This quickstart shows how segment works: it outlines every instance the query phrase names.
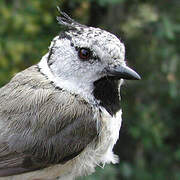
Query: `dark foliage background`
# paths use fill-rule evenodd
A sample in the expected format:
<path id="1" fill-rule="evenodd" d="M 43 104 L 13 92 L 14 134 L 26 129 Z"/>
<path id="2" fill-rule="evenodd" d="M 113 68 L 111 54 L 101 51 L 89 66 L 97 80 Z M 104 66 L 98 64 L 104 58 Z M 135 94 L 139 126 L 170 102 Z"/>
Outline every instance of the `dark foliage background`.
<path id="1" fill-rule="evenodd" d="M 56 17 L 58 13 L 55 6 L 60 5 L 61 9 L 69 14 L 78 21 L 93 26 L 100 27 L 116 34 L 126 44 L 126 58 L 130 67 L 134 68 L 142 77 L 142 81 L 125 82 L 122 91 L 123 124 L 120 134 L 120 139 L 115 147 L 115 151 L 120 157 L 120 163 L 117 165 L 107 165 L 104 170 L 98 168 L 96 173 L 86 178 L 80 179 L 93 180 L 114 180 L 118 179 L 125 180 L 180 180 L 180 135 L 179 131 L 180 127 L 180 26 L 180 0 L 68 0 L 33 0 L 29 1 L 21 0 L 0 0 L 0 87 L 8 82 L 11 77 L 19 71 L 24 69 L 38 62 L 43 55 L 47 52 L 50 42 L 54 36 L 58 34 L 61 28 L 57 23 Z"/>

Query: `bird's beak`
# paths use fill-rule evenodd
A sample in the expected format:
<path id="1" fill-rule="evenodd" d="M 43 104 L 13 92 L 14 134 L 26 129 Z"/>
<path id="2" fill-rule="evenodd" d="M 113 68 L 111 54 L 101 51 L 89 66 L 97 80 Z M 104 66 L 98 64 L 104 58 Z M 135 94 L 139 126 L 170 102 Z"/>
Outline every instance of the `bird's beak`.
<path id="1" fill-rule="evenodd" d="M 123 65 L 121 66 L 120 64 L 119 66 L 108 68 L 106 70 L 107 75 L 113 77 L 120 79 L 135 80 L 140 80 L 141 78 L 136 72 L 127 66 Z"/>

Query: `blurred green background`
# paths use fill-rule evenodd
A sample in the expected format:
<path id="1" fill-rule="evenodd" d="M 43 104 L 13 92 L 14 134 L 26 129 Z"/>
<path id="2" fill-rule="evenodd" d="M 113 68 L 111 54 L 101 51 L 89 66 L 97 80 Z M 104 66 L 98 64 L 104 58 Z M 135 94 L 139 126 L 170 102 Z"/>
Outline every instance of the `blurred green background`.
<path id="1" fill-rule="evenodd" d="M 61 9 L 80 22 L 89 25 L 105 29 L 115 34 L 125 43 L 126 49 L 126 58 L 128 65 L 137 71 L 142 77 L 142 81 L 126 81 L 121 92 L 122 97 L 123 119 L 122 128 L 120 132 L 120 139 L 113 150 L 120 156 L 120 163 L 117 165 L 106 165 L 104 169 L 98 168 L 96 173 L 86 178 L 79 178 L 89 180 L 180 180 L 180 0 L 68 0 L 0 0 L 0 87 L 9 81 L 12 76 L 18 72 L 38 62 L 47 51 L 53 37 L 59 33 L 61 29 L 56 20 L 57 12 L 56 6 L 59 5 Z"/>

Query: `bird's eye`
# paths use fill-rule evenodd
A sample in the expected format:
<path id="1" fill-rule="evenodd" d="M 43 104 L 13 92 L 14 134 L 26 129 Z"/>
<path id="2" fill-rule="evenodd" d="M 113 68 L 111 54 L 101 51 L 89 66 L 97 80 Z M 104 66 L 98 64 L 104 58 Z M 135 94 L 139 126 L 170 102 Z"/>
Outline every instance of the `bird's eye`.
<path id="1" fill-rule="evenodd" d="M 80 48 L 78 52 L 79 59 L 80 58 L 83 60 L 88 60 L 91 56 L 91 51 L 87 48 Z"/>

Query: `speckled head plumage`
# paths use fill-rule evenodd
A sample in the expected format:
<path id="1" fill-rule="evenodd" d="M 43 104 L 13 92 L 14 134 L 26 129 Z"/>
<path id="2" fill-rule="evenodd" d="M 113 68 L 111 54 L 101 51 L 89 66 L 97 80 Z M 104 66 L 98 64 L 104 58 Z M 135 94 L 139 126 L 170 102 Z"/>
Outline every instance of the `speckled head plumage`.
<path id="1" fill-rule="evenodd" d="M 49 52 L 45 58 L 41 61 L 39 66 L 44 74 L 45 74 L 53 81 L 55 85 L 76 94 L 80 94 L 87 100 L 93 100 L 92 94 L 94 89 L 94 83 L 102 78 L 107 77 L 115 77 L 119 79 L 138 79 L 140 78 L 138 74 L 126 66 L 125 59 L 124 61 L 125 53 L 125 48 L 123 43 L 114 35 L 106 31 L 99 28 L 89 27 L 78 23 L 72 19 L 66 14 L 59 9 L 61 16 L 57 17 L 58 23 L 66 27 L 66 30 L 62 32 L 57 36 L 53 40 L 49 48 Z"/>
<path id="2" fill-rule="evenodd" d="M 125 49 L 124 44 L 114 35 L 106 31 L 99 28 L 90 27 L 80 24 L 72 19 L 66 14 L 58 9 L 62 16 L 58 17 L 57 18 L 59 24 L 66 26 L 68 30 L 62 33 L 66 36 L 63 36 L 70 39 L 73 46 L 75 43 L 76 48 L 85 47 L 86 47 L 94 51 L 96 47 L 101 49 L 102 52 L 104 52 L 110 56 L 109 58 L 113 58 L 113 60 L 114 60 L 118 59 L 122 64 L 124 63 Z M 97 56 L 102 54 L 96 54 L 96 52 L 92 52 L 94 53 L 94 57 L 101 59 L 103 59 L 103 57 L 99 57 Z M 60 38 L 61 36 L 63 34 L 60 34 Z"/>

